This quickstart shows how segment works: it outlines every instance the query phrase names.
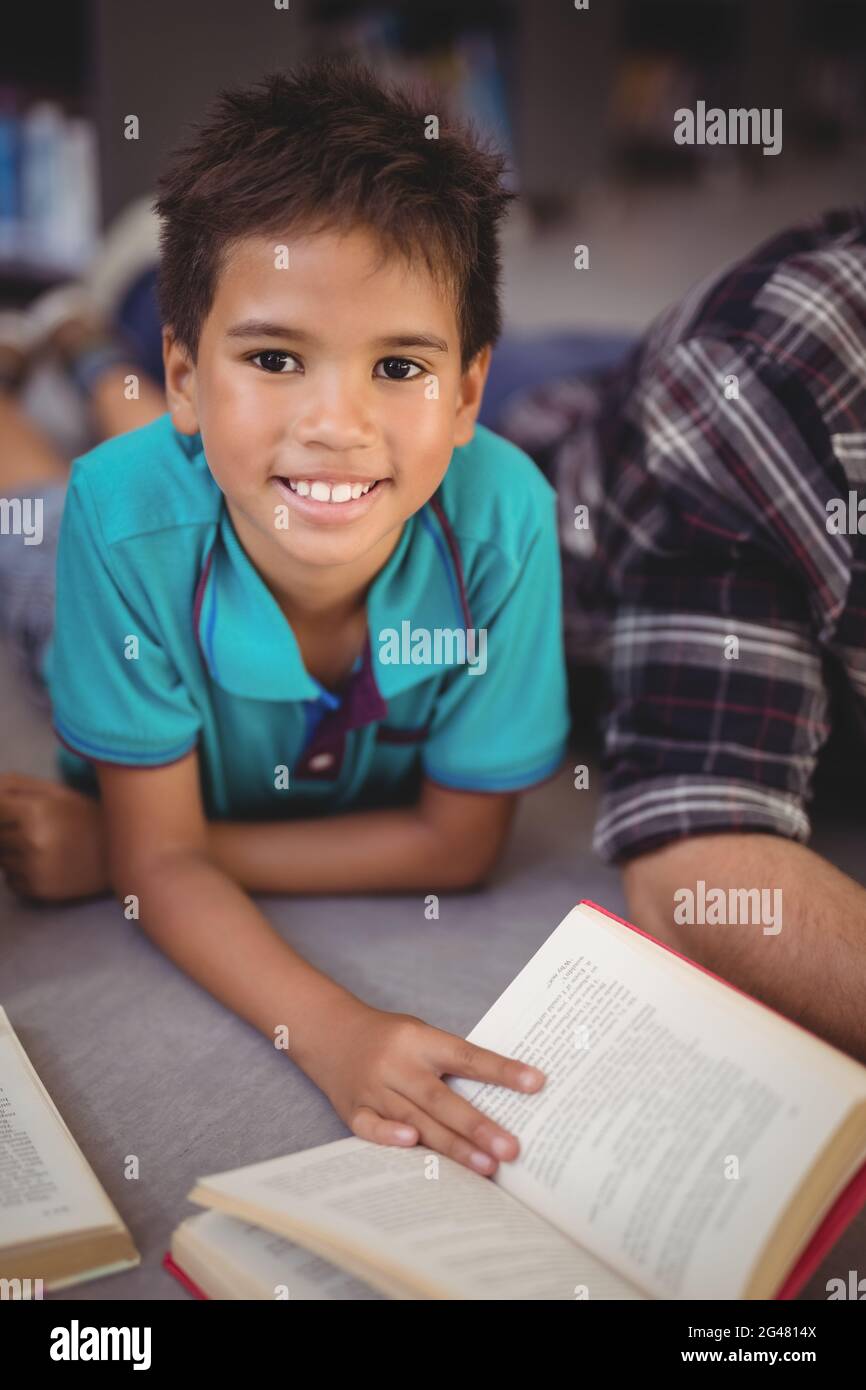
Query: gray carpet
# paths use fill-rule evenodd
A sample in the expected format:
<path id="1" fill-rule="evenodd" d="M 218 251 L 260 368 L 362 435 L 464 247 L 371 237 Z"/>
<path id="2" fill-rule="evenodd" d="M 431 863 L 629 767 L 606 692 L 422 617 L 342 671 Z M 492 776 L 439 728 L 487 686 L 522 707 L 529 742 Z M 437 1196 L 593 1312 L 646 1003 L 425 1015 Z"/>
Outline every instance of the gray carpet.
<path id="1" fill-rule="evenodd" d="M 65 1290 L 62 1299 L 185 1299 L 191 1296 L 159 1265 L 175 1225 L 196 1210 L 185 1196 L 199 1176 L 333 1141 L 349 1133 L 318 1089 L 265 1039 L 218 1004 L 173 966 L 110 899 L 59 909 L 20 904 L 0 883 L 0 998 L 29 1056 L 100 1180 L 129 1227 L 143 1260 L 139 1269 Z M 620 914 L 625 906 L 617 874 L 594 858 L 590 846 L 595 792 L 575 793 L 568 772 L 523 799 L 510 851 L 489 891 L 441 898 L 439 922 L 425 921 L 423 896 L 356 899 L 262 899 L 268 918 L 310 961 L 374 1005 L 418 1015 L 434 1025 L 464 1036 L 577 900 L 588 896 Z M 53 776 L 53 742 L 45 715 L 32 708 L 0 649 L 0 768 Z M 800 1296 L 824 1300 L 827 1279 L 866 1268 L 866 1219 L 863 1212 Z M 862 838 L 851 825 L 825 827 L 816 846 L 853 874 Z M 139 1180 L 124 1179 L 124 1160 L 132 1153 L 140 1160 Z"/>

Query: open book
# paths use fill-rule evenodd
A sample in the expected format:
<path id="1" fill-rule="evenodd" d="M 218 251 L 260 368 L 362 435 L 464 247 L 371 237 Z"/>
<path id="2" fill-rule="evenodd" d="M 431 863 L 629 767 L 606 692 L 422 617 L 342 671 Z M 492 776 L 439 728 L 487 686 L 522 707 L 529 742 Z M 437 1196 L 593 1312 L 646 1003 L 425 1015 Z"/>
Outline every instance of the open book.
<path id="1" fill-rule="evenodd" d="M 141 1261 L 129 1233 L 45 1089 L 19 1041 L 4 1009 L 0 1006 L 0 1279 L 23 1281 L 11 1296 L 39 1297 L 37 1280 L 43 1290 L 51 1290 L 132 1267 Z"/>
<path id="2" fill-rule="evenodd" d="M 521 1155 L 487 1178 L 424 1148 L 381 1147 L 355 1137 L 198 1180 L 189 1199 L 209 1209 L 176 1229 L 165 1265 L 200 1296 L 223 1298 L 349 1298 L 359 1287 L 398 1299 L 749 1299 L 792 1298 L 866 1200 L 866 1068 L 656 940 L 589 902 L 571 911 L 469 1035 L 470 1041 L 537 1066 L 548 1075 L 542 1091 L 530 1095 L 457 1077 L 447 1084 L 521 1140 Z"/>

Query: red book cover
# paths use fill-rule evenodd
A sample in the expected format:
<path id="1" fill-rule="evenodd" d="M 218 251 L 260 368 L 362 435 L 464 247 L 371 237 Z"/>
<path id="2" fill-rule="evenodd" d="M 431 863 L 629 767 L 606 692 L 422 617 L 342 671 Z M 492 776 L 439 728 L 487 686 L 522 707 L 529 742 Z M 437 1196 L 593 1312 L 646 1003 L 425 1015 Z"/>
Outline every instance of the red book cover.
<path id="1" fill-rule="evenodd" d="M 199 1299 L 208 1299 L 208 1295 L 192 1280 L 174 1260 L 170 1252 L 165 1252 L 162 1263 L 164 1268 L 170 1273 L 190 1292 Z"/>

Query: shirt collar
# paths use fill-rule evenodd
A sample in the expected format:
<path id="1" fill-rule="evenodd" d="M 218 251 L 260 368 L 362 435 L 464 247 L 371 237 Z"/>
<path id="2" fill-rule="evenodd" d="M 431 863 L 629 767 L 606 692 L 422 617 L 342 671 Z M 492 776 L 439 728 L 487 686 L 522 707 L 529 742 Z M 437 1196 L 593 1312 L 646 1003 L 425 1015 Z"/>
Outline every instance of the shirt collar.
<path id="1" fill-rule="evenodd" d="M 223 497 L 213 537 L 201 567 L 195 594 L 193 621 L 200 649 L 211 678 L 232 695 L 270 701 L 319 700 L 327 693 L 305 668 L 295 635 L 279 604 L 241 546 Z M 382 632 L 400 632 L 405 621 L 414 629 L 460 628 L 471 625 L 457 544 L 437 495 L 406 522 L 397 545 L 368 592 L 368 643 L 362 661 L 344 691 L 341 702 L 365 723 L 385 716 L 379 705 L 443 668 L 446 663 L 392 663 L 382 659 Z"/>

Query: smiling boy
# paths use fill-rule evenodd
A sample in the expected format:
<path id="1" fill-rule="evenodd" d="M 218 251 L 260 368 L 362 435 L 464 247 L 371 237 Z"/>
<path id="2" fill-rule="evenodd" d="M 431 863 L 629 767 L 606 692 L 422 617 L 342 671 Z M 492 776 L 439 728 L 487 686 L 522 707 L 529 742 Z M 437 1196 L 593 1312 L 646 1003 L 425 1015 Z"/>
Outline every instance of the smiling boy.
<path id="1" fill-rule="evenodd" d="M 488 1174 L 519 1144 L 443 1083 L 446 1072 L 534 1090 L 541 1076 L 410 1016 L 373 1009 L 304 962 L 272 929 L 248 893 L 438 892 L 482 883 L 502 848 L 518 792 L 555 772 L 564 754 L 567 725 L 554 493 L 523 453 L 475 423 L 500 319 L 498 226 L 510 196 L 501 184 L 502 160 L 444 121 L 438 141 L 425 138 L 427 108 L 404 93 L 384 91 L 364 68 L 327 62 L 221 96 L 208 120 L 176 155 L 157 187 L 162 229 L 160 284 L 168 413 L 147 426 L 102 444 L 74 464 L 58 548 L 55 632 L 45 667 L 66 782 L 95 798 L 53 788 L 44 797 L 56 821 L 54 896 L 111 889 L 123 902 L 135 895 L 144 931 L 182 969 L 271 1040 L 280 1025 L 289 1027 L 292 1059 L 318 1084 L 354 1133 L 380 1143 L 424 1143 Z M 384 637 L 408 621 L 412 631 L 484 634 L 485 667 L 446 659 L 443 645 L 427 644 L 428 660 L 387 660 Z"/>

